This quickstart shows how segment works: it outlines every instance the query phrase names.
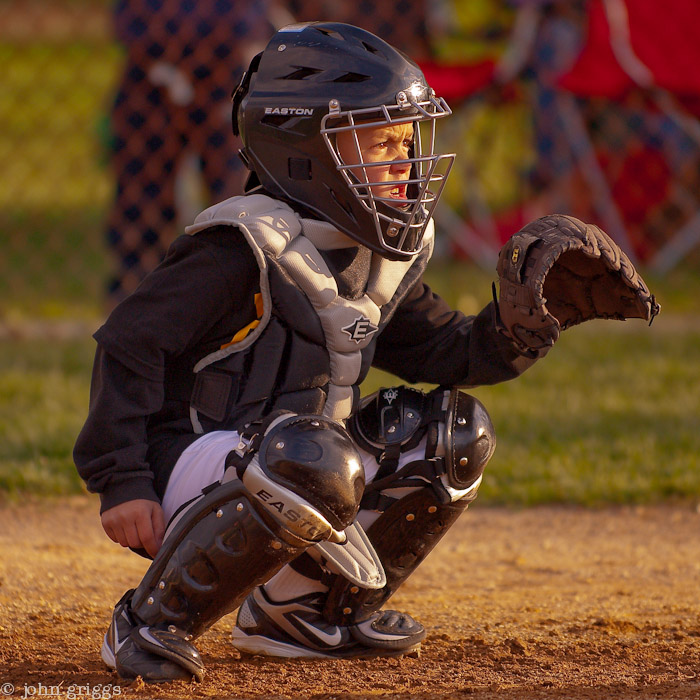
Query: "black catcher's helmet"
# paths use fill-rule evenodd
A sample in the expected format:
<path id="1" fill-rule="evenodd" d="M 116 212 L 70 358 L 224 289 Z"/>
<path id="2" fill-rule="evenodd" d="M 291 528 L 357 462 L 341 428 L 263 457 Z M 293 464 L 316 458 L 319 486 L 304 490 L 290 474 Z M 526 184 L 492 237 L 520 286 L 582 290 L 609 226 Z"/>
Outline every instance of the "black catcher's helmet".
<path id="1" fill-rule="evenodd" d="M 435 120 L 451 113 L 444 100 L 435 96 L 417 65 L 403 54 L 369 32 L 348 24 L 316 22 L 290 25 L 279 30 L 262 53 L 255 57 L 233 96 L 233 130 L 243 138 L 241 155 L 252 172 L 247 190 L 261 185 L 266 191 L 329 222 L 353 238 L 388 259 L 407 260 L 420 251 L 424 234 L 455 155 L 435 153 Z M 335 144 L 337 132 L 352 131 L 357 145 L 357 131 L 367 127 L 414 123 L 414 137 L 408 160 L 392 162 L 411 165 L 410 179 L 396 182 L 407 186 L 407 199 L 399 208 L 394 201 L 374 194 L 363 163 L 343 163 Z M 354 175 L 359 172 L 366 174 L 362 180 Z M 420 123 L 429 127 L 421 134 Z M 371 166 L 390 165 L 385 161 Z"/>

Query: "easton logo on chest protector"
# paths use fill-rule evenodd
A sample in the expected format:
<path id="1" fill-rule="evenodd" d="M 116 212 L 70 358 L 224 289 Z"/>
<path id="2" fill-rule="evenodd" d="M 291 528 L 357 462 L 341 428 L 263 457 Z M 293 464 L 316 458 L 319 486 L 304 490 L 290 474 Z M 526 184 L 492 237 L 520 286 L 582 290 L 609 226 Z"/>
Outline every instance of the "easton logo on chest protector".
<path id="1" fill-rule="evenodd" d="M 382 393 L 382 397 L 389 405 L 398 398 L 398 390 L 395 388 L 390 388 L 383 392 Z"/>
<path id="2" fill-rule="evenodd" d="M 363 316 L 360 316 L 354 320 L 351 324 L 341 329 L 345 333 L 349 335 L 350 339 L 358 344 L 373 334 L 378 331 L 378 327 L 372 323 L 369 319 Z"/>

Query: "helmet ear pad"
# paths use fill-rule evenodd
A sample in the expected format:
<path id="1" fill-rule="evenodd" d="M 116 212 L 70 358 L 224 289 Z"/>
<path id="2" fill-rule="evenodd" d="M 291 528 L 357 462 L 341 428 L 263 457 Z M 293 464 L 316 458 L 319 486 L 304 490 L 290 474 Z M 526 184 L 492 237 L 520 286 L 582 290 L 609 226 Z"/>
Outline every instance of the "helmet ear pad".
<path id="1" fill-rule="evenodd" d="M 242 132 L 240 126 L 242 104 L 250 89 L 250 83 L 253 76 L 257 71 L 264 52 L 260 52 L 253 57 L 248 68 L 243 74 L 239 83 L 232 93 L 232 131 L 235 136 L 241 136 Z"/>

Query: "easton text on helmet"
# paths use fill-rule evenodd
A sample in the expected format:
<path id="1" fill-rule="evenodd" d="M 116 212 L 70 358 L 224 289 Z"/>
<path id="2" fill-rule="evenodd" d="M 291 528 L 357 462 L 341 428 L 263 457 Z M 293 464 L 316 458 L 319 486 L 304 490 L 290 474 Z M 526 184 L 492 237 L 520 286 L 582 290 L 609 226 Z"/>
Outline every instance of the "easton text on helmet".
<path id="1" fill-rule="evenodd" d="M 313 116 L 314 110 L 310 108 L 294 107 L 266 107 L 264 111 L 266 115 L 298 116 Z"/>

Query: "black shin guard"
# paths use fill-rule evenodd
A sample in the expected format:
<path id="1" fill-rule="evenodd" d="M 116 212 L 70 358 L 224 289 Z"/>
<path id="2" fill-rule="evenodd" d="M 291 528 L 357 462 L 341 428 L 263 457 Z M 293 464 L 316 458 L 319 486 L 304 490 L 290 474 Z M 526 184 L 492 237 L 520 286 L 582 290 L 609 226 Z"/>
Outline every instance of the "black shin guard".
<path id="1" fill-rule="evenodd" d="M 190 512 L 174 528 L 135 593 L 131 603 L 132 612 L 147 625 L 167 626 L 171 632 L 180 631 L 186 639 L 197 637 L 217 620 L 237 608 L 252 588 L 265 581 L 310 544 L 299 539 L 293 543 L 283 538 L 281 530 L 257 510 L 257 506 L 241 482 L 236 480 L 219 486 L 196 503 L 196 512 Z"/>
<path id="2" fill-rule="evenodd" d="M 330 622 L 347 625 L 367 619 L 376 611 L 381 608 L 400 586 L 416 569 L 468 506 L 472 499 L 464 498 L 451 503 L 440 503 L 431 488 L 422 488 L 395 502 L 383 513 L 366 532 L 383 564 L 387 581 L 384 588 L 376 590 L 363 589 L 338 576 L 334 580 L 330 588 L 324 609 L 324 617 Z"/>
<path id="3" fill-rule="evenodd" d="M 341 425 L 318 416 L 285 414 L 260 427 L 248 446 L 242 443 L 228 457 L 229 468 L 223 480 L 208 487 L 173 518 L 162 547 L 130 601 L 124 602 L 126 618 L 134 629 L 126 633 L 134 635 L 132 657 L 141 652 L 157 655 L 151 680 L 157 680 L 162 658 L 180 665 L 200 678 L 204 668 L 191 642 L 224 615 L 240 606 L 248 593 L 313 544 L 327 540 L 343 542 L 343 530 L 351 524 L 357 512 L 364 485 L 364 471 L 354 443 Z M 149 658 L 130 658 L 131 667 L 149 666 Z M 106 653 L 115 656 L 114 667 L 120 668 L 119 647 Z"/>
<path id="4" fill-rule="evenodd" d="M 349 430 L 358 443 L 375 454 L 380 467 L 377 479 L 367 486 L 362 502 L 362 508 L 380 512 L 379 516 L 369 528 L 367 534 L 385 570 L 387 582 L 383 589 L 369 590 L 355 585 L 339 576 L 332 580 L 324 610 L 324 617 L 335 624 L 351 624 L 367 619 L 387 601 L 420 564 L 476 496 L 483 471 L 495 448 L 495 436 L 489 416 L 481 403 L 473 397 L 460 391 L 439 389 L 427 395 L 405 387 L 382 390 L 368 399 L 349 425 Z M 398 468 L 400 454 L 416 446 L 426 436 L 425 459 L 408 463 Z M 396 499 L 393 488 L 412 488 L 409 494 Z"/>

